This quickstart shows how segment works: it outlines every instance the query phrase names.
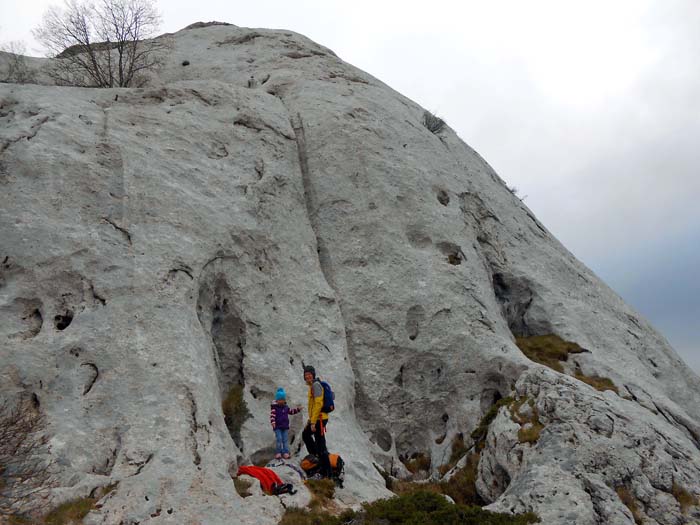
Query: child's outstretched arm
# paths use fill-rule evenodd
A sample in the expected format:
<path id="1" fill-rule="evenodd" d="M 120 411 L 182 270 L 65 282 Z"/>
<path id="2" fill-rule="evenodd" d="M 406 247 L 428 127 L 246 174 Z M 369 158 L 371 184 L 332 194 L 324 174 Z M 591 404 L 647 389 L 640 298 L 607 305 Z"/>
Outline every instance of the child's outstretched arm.
<path id="1" fill-rule="evenodd" d="M 302 411 L 302 407 L 300 406 L 299 406 L 295 408 L 290 408 L 289 413 L 291 415 L 297 414 L 298 413 Z"/>

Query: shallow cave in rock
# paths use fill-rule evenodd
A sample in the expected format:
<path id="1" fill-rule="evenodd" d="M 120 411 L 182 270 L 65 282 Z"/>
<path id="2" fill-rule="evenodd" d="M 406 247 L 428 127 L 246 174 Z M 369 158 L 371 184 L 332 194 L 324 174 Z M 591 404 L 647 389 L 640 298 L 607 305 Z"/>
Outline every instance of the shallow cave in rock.
<path id="1" fill-rule="evenodd" d="M 62 331 L 66 329 L 71 323 L 73 319 L 73 312 L 69 310 L 65 310 L 67 311 L 63 314 L 57 314 L 54 318 L 54 324 L 57 330 Z"/>

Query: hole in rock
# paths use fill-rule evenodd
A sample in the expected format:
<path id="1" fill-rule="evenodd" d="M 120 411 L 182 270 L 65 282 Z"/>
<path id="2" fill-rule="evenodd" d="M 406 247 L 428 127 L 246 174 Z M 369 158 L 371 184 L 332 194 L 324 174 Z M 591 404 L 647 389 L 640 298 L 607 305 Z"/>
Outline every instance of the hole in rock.
<path id="1" fill-rule="evenodd" d="M 437 199 L 442 206 L 446 206 L 449 204 L 450 200 L 449 194 L 444 190 L 439 190 L 437 194 Z"/>
<path id="2" fill-rule="evenodd" d="M 62 331 L 66 329 L 71 323 L 73 319 L 73 311 L 67 310 L 63 315 L 57 314 L 54 318 L 54 323 L 57 330 Z"/>
<path id="3" fill-rule="evenodd" d="M 425 309 L 420 305 L 413 305 L 407 312 L 405 326 L 407 332 L 410 340 L 415 340 L 419 334 L 420 330 L 420 325 L 425 321 Z"/>
<path id="4" fill-rule="evenodd" d="M 551 326 L 548 320 L 543 317 L 544 313 L 539 309 L 534 311 L 530 308 L 534 299 L 534 294 L 528 281 L 523 277 L 517 277 L 501 272 L 495 272 L 492 276 L 492 280 L 495 297 L 501 306 L 502 314 L 514 336 L 519 337 L 548 334 L 552 332 Z M 535 312 L 541 312 L 538 317 Z"/>
<path id="5" fill-rule="evenodd" d="M 448 263 L 452 265 L 460 265 L 463 259 L 465 259 L 464 255 L 460 247 L 454 243 L 444 242 L 436 244 L 439 249 L 447 258 Z"/>

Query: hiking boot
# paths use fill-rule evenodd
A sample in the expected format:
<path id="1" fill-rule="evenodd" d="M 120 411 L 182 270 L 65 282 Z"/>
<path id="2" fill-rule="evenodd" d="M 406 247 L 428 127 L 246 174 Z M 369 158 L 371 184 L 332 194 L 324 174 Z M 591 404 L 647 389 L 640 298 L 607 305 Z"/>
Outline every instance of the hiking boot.
<path id="1" fill-rule="evenodd" d="M 276 453 L 274 457 L 276 459 L 281 459 L 282 455 L 280 453 Z"/>
<path id="2" fill-rule="evenodd" d="M 290 459 L 290 454 L 288 453 L 284 453 L 282 457 L 285 459 Z"/>

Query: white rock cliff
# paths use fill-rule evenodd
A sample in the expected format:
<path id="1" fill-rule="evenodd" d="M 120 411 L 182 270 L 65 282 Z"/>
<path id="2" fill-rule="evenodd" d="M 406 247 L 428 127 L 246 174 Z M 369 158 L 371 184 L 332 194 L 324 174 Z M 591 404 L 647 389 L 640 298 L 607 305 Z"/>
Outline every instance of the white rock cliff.
<path id="1" fill-rule="evenodd" d="M 32 432 L 0 484 L 0 507 L 5 512 L 43 512 L 68 499 L 101 493 L 96 488 L 117 485 L 84 520 L 87 524 L 229 523 L 277 523 L 284 509 L 276 497 L 239 497 L 230 478 L 239 464 L 266 456 L 274 445 L 267 409 L 277 387 L 285 386 L 293 405 L 307 403 L 301 363 L 311 363 L 335 388 L 338 407 L 329 424 L 328 445 L 346 459 L 346 484 L 337 497 L 346 506 L 390 495 L 378 469 L 406 472 L 399 460 L 421 453 L 430 455 L 433 475 L 448 461 L 455 436 L 468 437 L 494 402 L 509 395 L 523 401 L 520 411 L 536 410 L 543 428 L 536 442 L 520 441 L 517 417 L 504 406 L 489 428 L 479 464 L 477 488 L 491 509 L 510 512 L 535 511 L 548 524 L 632 524 L 635 518 L 619 496 L 621 486 L 633 497 L 643 524 L 698 524 L 698 507 L 681 508 L 676 491 L 700 495 L 700 379 L 683 364 L 664 338 L 573 256 L 547 230 L 483 160 L 448 128 L 436 135 L 423 126 L 423 109 L 371 76 L 340 60 L 333 52 L 293 32 L 205 24 L 170 35 L 172 49 L 162 70 L 142 89 L 89 89 L 40 85 L 0 84 L 0 403 L 7 414 L 15 407 L 31 415 Z M 553 333 L 586 349 L 567 364 L 586 375 L 610 378 L 619 392 L 602 391 L 530 360 L 517 348 L 514 337 Z M 233 437 L 224 420 L 221 398 L 240 384 L 251 416 Z M 303 417 L 291 416 L 295 457 L 305 454 L 300 437 Z M 27 471 L 23 484 L 10 475 Z"/>

